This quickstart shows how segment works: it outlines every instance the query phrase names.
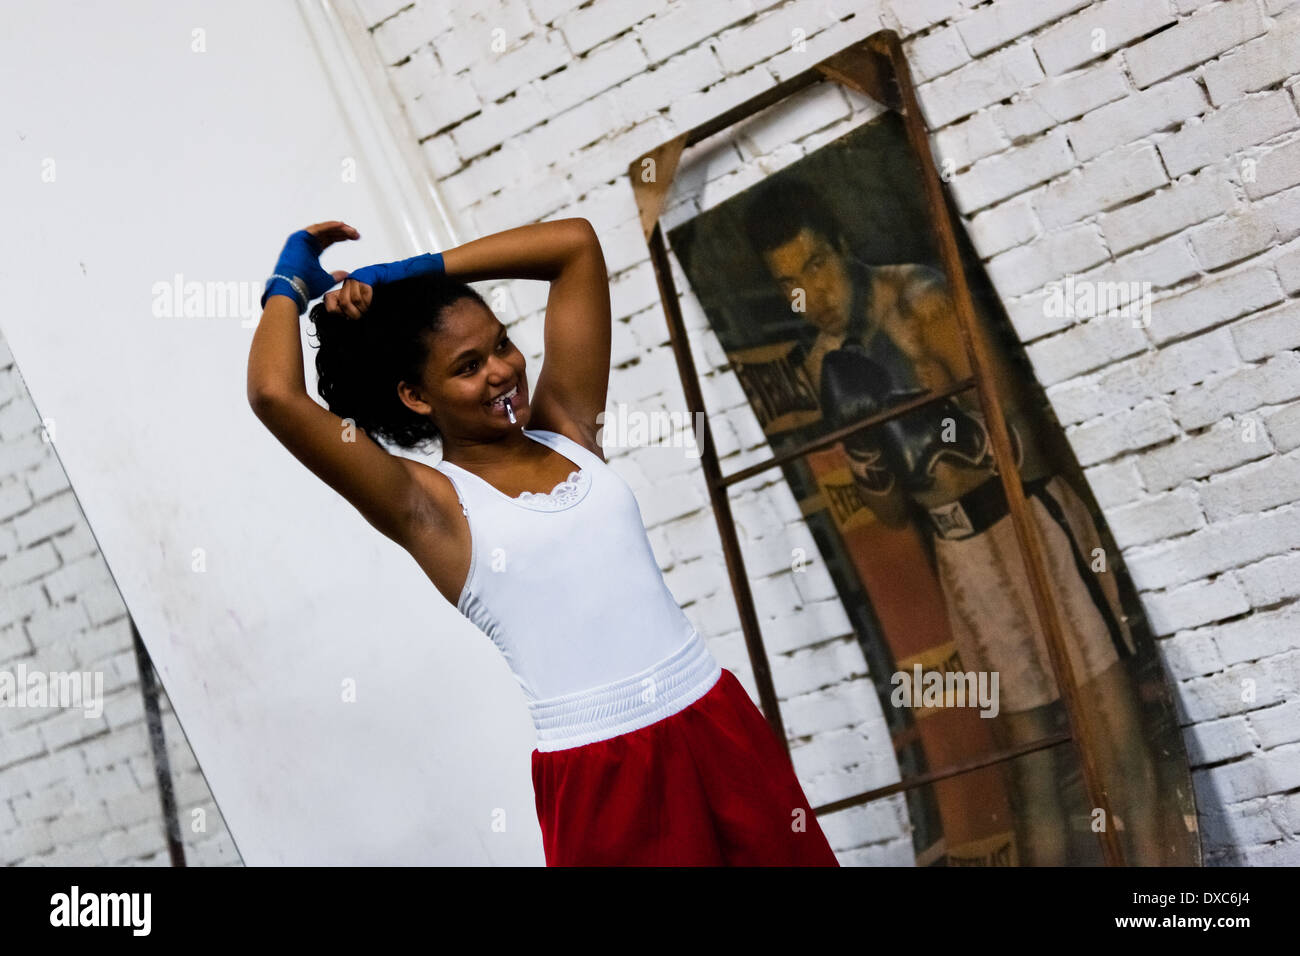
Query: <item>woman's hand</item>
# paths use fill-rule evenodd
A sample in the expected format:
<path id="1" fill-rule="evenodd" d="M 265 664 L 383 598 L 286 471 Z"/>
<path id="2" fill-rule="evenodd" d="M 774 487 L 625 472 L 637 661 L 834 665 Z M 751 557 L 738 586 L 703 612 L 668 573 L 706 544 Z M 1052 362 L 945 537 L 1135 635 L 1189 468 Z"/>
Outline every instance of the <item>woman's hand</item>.
<path id="1" fill-rule="evenodd" d="M 373 290 L 371 286 L 352 278 L 347 278 L 340 289 L 328 292 L 323 299 L 327 312 L 341 312 L 349 318 L 358 319 L 371 305 Z"/>
<path id="2" fill-rule="evenodd" d="M 444 273 L 442 254 L 423 254 L 393 262 L 369 265 L 350 273 L 340 289 L 330 292 L 325 298 L 326 310 L 333 312 L 340 312 L 351 318 L 359 318 L 371 304 L 373 287 L 420 275 Z"/>
<path id="3" fill-rule="evenodd" d="M 321 251 L 338 241 L 360 239 L 360 234 L 355 228 L 341 221 L 327 221 L 306 227 L 304 231 L 312 236 Z"/>
<path id="4" fill-rule="evenodd" d="M 344 269 L 329 273 L 320 266 L 319 256 L 328 246 L 338 241 L 361 238 L 356 229 L 340 221 L 329 221 L 315 224 L 290 235 L 284 246 L 262 299 L 263 308 L 271 295 L 284 295 L 294 300 L 301 315 L 311 301 L 320 296 L 348 274 Z"/>

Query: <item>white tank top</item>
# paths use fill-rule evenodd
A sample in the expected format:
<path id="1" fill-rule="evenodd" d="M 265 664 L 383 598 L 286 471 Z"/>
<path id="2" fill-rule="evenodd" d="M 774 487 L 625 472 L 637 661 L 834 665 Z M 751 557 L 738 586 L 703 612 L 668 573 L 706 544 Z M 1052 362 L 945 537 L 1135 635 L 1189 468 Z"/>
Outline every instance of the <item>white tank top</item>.
<path id="1" fill-rule="evenodd" d="M 597 455 L 560 433 L 535 428 L 522 433 L 567 457 L 577 468 L 549 494 L 530 493 L 512 499 L 472 472 L 444 460 L 435 465 L 453 484 L 470 527 L 472 552 L 469 572 L 456 607 L 495 643 L 530 702 L 542 735 L 542 716 L 553 723 L 568 722 L 574 730 L 579 696 L 588 698 L 584 720 L 596 719 L 607 730 L 617 722 L 610 706 L 615 695 L 628 700 L 615 706 L 634 724 L 643 724 L 649 711 L 638 698 L 637 680 L 648 687 L 641 697 L 659 695 L 658 712 L 674 707 L 716 677 L 718 667 L 665 583 L 648 538 L 636 498 L 627 483 Z M 556 709 L 532 705 L 536 700 L 550 705 L 563 698 L 565 717 Z M 694 689 L 676 685 L 694 682 Z M 601 704 L 594 690 L 605 694 Z"/>

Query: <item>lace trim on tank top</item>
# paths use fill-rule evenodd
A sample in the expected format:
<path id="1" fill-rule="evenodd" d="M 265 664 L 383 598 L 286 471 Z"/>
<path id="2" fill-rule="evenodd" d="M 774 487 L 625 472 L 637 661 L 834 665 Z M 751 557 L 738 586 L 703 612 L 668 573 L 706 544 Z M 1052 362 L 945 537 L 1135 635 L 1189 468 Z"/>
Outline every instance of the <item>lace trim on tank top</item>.
<path id="1" fill-rule="evenodd" d="M 570 472 L 567 478 L 559 483 L 548 493 L 537 493 L 526 491 L 516 496 L 514 500 L 525 503 L 529 506 L 545 510 L 559 510 L 567 507 L 579 499 L 585 487 L 590 481 L 590 477 L 584 468 Z"/>
<path id="2" fill-rule="evenodd" d="M 550 492 L 541 493 L 525 491 L 514 497 L 509 497 L 481 477 L 444 459 L 435 466 L 441 470 L 449 468 L 466 475 L 486 488 L 496 497 L 518 504 L 531 510 L 544 511 L 556 511 L 565 510 L 584 498 L 591 486 L 592 479 L 590 469 L 580 467 L 570 472 L 567 478 L 558 483 Z M 463 514 L 468 517 L 469 511 L 458 487 L 456 491 Z M 532 440 L 558 450 L 555 446 L 535 435 L 525 432 Z"/>

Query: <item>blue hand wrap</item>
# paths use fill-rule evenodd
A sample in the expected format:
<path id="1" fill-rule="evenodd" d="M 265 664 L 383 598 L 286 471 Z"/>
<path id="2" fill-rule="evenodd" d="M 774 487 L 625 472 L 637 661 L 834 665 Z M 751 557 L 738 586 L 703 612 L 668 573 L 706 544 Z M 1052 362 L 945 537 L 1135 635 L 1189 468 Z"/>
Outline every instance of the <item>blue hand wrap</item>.
<path id="1" fill-rule="evenodd" d="M 264 309 L 269 297 L 276 294 L 288 296 L 296 302 L 300 316 L 305 311 L 309 302 L 323 294 L 335 285 L 336 281 L 330 273 L 322 268 L 319 262 L 319 256 L 322 250 L 312 235 L 305 230 L 299 230 L 289 236 L 274 269 L 275 274 L 268 281 L 260 303 Z M 307 293 L 307 301 L 303 301 L 302 291 L 290 279 L 300 282 Z"/>
<path id="2" fill-rule="evenodd" d="M 445 274 L 442 254 L 433 252 L 389 263 L 369 265 L 350 273 L 349 278 L 373 287 L 382 284 L 389 283 L 424 274 Z"/>

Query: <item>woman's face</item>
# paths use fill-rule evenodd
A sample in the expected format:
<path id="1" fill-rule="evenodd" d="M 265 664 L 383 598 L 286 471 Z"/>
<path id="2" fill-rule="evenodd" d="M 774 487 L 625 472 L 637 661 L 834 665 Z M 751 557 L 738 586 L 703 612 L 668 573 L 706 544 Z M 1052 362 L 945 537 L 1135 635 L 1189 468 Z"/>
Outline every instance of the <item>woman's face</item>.
<path id="1" fill-rule="evenodd" d="M 525 373 L 526 358 L 509 338 L 506 328 L 488 308 L 476 300 L 464 298 L 445 309 L 442 328 L 432 337 L 429 357 L 423 372 L 420 394 L 406 404 L 423 414 L 431 414 L 442 435 L 484 436 L 489 433 L 524 427 L 529 419 L 529 396 Z M 502 402 L 496 400 L 508 393 L 516 421 L 512 425 Z"/>

